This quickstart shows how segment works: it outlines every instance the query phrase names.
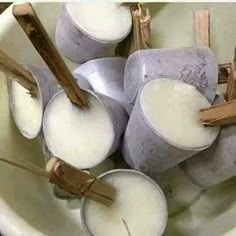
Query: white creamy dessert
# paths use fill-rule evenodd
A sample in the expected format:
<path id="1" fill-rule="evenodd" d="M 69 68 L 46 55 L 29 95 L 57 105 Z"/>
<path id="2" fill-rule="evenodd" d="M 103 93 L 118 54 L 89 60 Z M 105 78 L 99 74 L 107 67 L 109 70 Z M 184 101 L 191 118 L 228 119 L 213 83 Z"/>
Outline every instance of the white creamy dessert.
<path id="1" fill-rule="evenodd" d="M 167 207 L 165 198 L 161 190 L 155 182 L 143 174 L 139 172 L 131 170 L 122 170 L 122 169 L 104 173 L 106 174 L 100 178 L 105 182 L 109 183 L 115 187 L 117 191 L 117 195 L 112 205 L 108 207 L 94 201 L 86 199 L 84 200 L 81 215 L 82 213 L 82 218 L 91 235 L 102 236 L 128 236 L 130 231 L 130 235 L 139 236 L 161 236 L 166 226 L 167 216 Z"/>
<path id="2" fill-rule="evenodd" d="M 44 136 L 48 147 L 52 154 L 59 157 L 65 161 L 78 168 L 83 169 L 94 167 L 103 161 L 108 155 L 114 140 L 114 131 L 112 121 L 105 107 L 95 96 L 90 93 L 86 93 L 89 105 L 89 109 L 85 108 L 81 109 L 71 103 L 64 92 L 58 92 L 52 99 L 46 109 L 44 117 L 43 126 Z"/>
<path id="3" fill-rule="evenodd" d="M 81 31 L 92 38 L 100 41 L 109 42 L 114 42 L 119 41 L 128 35 L 131 29 L 132 21 L 130 11 L 128 7 L 122 6 L 118 3 L 105 3 L 101 2 L 97 3 L 93 2 L 89 3 L 90 2 L 69 2 L 65 4 L 65 5 L 68 12 L 70 16 Z"/>
<path id="4" fill-rule="evenodd" d="M 203 95 L 194 87 L 177 80 L 163 79 L 159 79 L 150 81 L 144 85 L 140 93 L 140 104 L 143 115 L 151 127 L 162 137 L 170 143 L 176 146 L 188 149 L 199 149 L 211 145 L 219 133 L 219 127 L 205 127 L 200 123 L 198 114 L 200 109 L 210 107 L 211 105 Z"/>
<path id="5" fill-rule="evenodd" d="M 35 138 L 40 131 L 43 117 L 43 103 L 40 92 L 37 97 L 32 97 L 29 93 L 29 91 L 27 90 L 17 82 L 16 81 L 12 81 L 10 85 L 11 87 L 11 99 L 12 113 L 16 124 L 18 128 L 24 136 L 28 138 Z"/>

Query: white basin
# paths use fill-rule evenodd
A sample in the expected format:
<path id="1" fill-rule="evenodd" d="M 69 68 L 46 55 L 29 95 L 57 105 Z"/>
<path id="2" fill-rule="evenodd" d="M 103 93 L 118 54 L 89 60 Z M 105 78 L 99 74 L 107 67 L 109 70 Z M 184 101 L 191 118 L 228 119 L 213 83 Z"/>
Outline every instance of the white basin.
<path id="1" fill-rule="evenodd" d="M 79 205 L 79 201 L 69 201 L 57 200 L 52 193 L 50 185 L 40 178 L 34 175 L 0 163 L 0 232 L 7 236 L 36 236 L 40 235 L 61 236 L 85 235 L 81 225 Z M 211 41 L 212 49 L 221 64 L 232 60 L 236 34 L 236 24 L 235 20 L 236 4 L 224 3 L 186 3 L 156 4 L 152 3 L 150 7 L 153 16 L 152 25 L 152 47 L 182 47 L 194 45 L 192 26 L 192 10 L 199 8 L 209 8 L 211 12 Z M 235 218 L 236 214 L 236 178 L 206 191 L 192 206 L 176 216 L 170 217 L 165 235 L 170 236 L 181 236 L 232 235 L 236 226 Z M 21 157 L 43 167 L 44 161 L 39 145 L 36 141 L 30 141 L 22 137 L 13 122 L 9 112 L 8 99 L 5 76 L 1 72 L 0 77 L 0 156 L 11 157 Z M 0 17 L 0 48 L 16 60 L 26 63 L 44 65 L 41 59 L 12 16 L 10 7 Z M 53 40 L 57 16 L 61 3 L 34 3 L 35 8 L 46 28 Z M 66 61 L 71 70 L 75 68 L 75 64 Z M 188 189 L 183 188 L 184 193 L 188 195 Z"/>

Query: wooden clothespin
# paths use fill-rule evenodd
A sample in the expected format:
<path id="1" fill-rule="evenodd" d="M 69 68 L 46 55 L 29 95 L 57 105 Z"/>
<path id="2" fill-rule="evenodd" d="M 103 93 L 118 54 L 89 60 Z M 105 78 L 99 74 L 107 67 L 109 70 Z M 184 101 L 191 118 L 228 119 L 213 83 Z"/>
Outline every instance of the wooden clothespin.
<path id="1" fill-rule="evenodd" d="M 89 107 L 85 95 L 81 89 L 63 60 L 55 47 L 46 31 L 33 8 L 29 2 L 24 4 L 18 5 L 13 6 L 13 14 L 16 19 L 32 43 L 38 52 L 44 60 L 53 73 L 65 92 L 72 103 L 76 104 L 80 107 Z"/>
<path id="2" fill-rule="evenodd" d="M 234 60 L 233 62 L 230 66 L 230 73 L 228 82 L 227 87 L 226 94 L 225 98 L 227 102 L 224 103 L 224 104 L 213 106 L 209 108 L 200 110 L 199 114 L 200 118 L 200 120 L 204 125 L 211 126 L 220 126 L 234 124 L 236 123 L 236 59 L 236 55 L 234 56 Z M 236 50 L 235 48 L 235 53 L 236 54 Z"/>
<path id="3" fill-rule="evenodd" d="M 86 172 L 81 171 L 67 164 L 58 158 L 54 157 L 47 162 L 46 169 L 49 174 L 49 181 L 54 184 L 55 184 L 69 192 L 78 196 L 84 196 L 108 206 L 111 205 L 115 197 L 116 192 L 114 188 L 110 185 L 101 181 L 94 176 L 91 175 Z"/>
<path id="4" fill-rule="evenodd" d="M 138 3 L 132 3 L 126 2 L 121 4 L 123 6 L 128 6 L 130 9 L 132 17 L 132 25 L 133 25 L 131 34 L 124 40 L 118 44 L 117 48 L 116 49 L 116 55 L 123 56 L 128 56 L 128 51 L 130 50 L 130 46 L 132 41 L 134 42 L 134 47 L 135 51 L 144 49 L 148 49 L 151 48 L 150 41 L 150 33 L 151 35 L 150 26 L 151 16 L 148 8 L 144 8 L 142 4 Z"/>
<path id="5" fill-rule="evenodd" d="M 6 74 L 8 79 L 16 80 L 18 83 L 26 89 L 28 90 L 32 97 L 36 97 L 37 95 L 38 89 L 37 84 L 35 80 L 30 72 L 24 68 L 14 60 L 7 55 L 2 51 L 0 49 L 0 70 Z"/>
<path id="6" fill-rule="evenodd" d="M 54 157 L 50 159 L 46 165 L 46 171 L 42 168 L 21 159 L 17 158 L 12 159 L 8 159 L 0 157 L 0 161 L 25 170 L 47 179 L 50 182 L 56 185 L 74 195 L 79 197 L 84 196 L 89 198 L 100 203 L 108 206 L 111 205 L 115 198 L 116 192 L 115 188 L 107 183 L 102 181 L 86 172 L 81 171 L 67 164 L 58 158 Z"/>
<path id="7" fill-rule="evenodd" d="M 216 105 L 209 108 L 204 109 L 200 110 L 199 114 L 200 116 L 200 121 L 201 121 L 203 125 L 210 126 L 219 126 L 228 125 L 236 123 L 236 99 L 231 101 L 230 101 L 220 105 Z"/>
<path id="8" fill-rule="evenodd" d="M 151 33 L 150 29 L 150 25 L 151 17 L 148 8 L 144 8 L 143 5 L 139 4 L 137 4 L 137 9 L 135 8 L 131 9 L 133 24 L 133 38 L 135 50 L 138 50 L 147 49 L 151 48 L 150 41 L 150 33 Z"/>
<path id="9" fill-rule="evenodd" d="M 230 68 L 229 79 L 228 79 L 226 91 L 225 98 L 226 101 L 232 101 L 230 100 L 236 99 L 236 63 L 231 63 Z"/>

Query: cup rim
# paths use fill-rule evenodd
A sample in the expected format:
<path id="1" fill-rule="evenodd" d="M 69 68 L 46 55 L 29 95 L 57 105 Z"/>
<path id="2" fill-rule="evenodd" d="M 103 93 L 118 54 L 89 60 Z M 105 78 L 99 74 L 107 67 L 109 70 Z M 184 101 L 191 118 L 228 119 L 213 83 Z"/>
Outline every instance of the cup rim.
<path id="1" fill-rule="evenodd" d="M 7 80 L 8 93 L 10 110 L 11 110 L 12 117 L 17 128 L 23 136 L 27 138 L 28 139 L 32 139 L 37 138 L 40 132 L 41 132 L 43 120 L 44 112 L 44 106 L 43 101 L 41 88 L 38 81 L 36 76 L 34 74 L 30 68 L 31 65 L 29 64 L 21 64 L 26 67 L 26 68 L 31 74 L 33 78 L 37 85 L 38 89 L 38 97 L 40 100 L 41 116 L 41 120 L 40 125 L 38 128 L 37 132 L 33 135 L 28 134 L 25 132 L 23 130 L 16 121 L 16 120 L 13 110 L 14 112 L 14 108 L 12 100 L 13 100 L 12 93 L 12 83 L 15 82 L 17 83 L 17 81 L 13 80 Z M 37 67 L 41 68 L 38 66 L 37 66 Z M 34 66 L 33 64 L 32 66 Z"/>
<path id="2" fill-rule="evenodd" d="M 131 32 L 132 26 L 132 22 L 131 24 L 126 34 L 121 38 L 114 40 L 107 41 L 105 40 L 101 40 L 93 36 L 84 30 L 80 27 L 76 23 L 73 19 L 68 10 L 66 5 L 72 2 L 66 2 L 64 3 L 63 4 L 63 9 L 64 9 L 62 14 L 66 14 L 67 12 L 67 15 L 70 21 L 75 28 L 80 31 L 85 35 L 91 39 L 100 43 L 105 44 L 116 44 L 120 42 L 126 38 L 129 34 Z M 131 19 L 131 23 L 132 21 L 132 17 L 130 15 Z"/>
<path id="3" fill-rule="evenodd" d="M 158 183 L 153 180 L 153 179 L 142 172 L 137 170 L 131 169 L 115 169 L 104 172 L 97 177 L 99 179 L 103 178 L 103 177 L 114 173 L 121 172 L 128 173 L 132 173 L 143 177 L 154 185 L 156 189 L 159 193 L 162 200 L 162 203 L 164 207 L 163 217 L 162 220 L 162 224 L 158 232 L 157 231 L 157 235 L 162 235 L 166 227 L 168 218 L 167 201 L 163 192 Z M 81 204 L 80 215 L 83 227 L 87 234 L 91 236 L 94 236 L 90 231 L 86 223 L 85 216 L 84 218 L 85 213 L 84 212 L 87 199 L 84 196 L 81 201 Z"/>
<path id="4" fill-rule="evenodd" d="M 164 77 L 161 78 L 153 79 L 144 82 L 140 88 L 139 88 L 136 101 L 139 109 L 140 109 L 140 113 L 142 118 L 146 124 L 154 134 L 158 136 L 163 140 L 169 144 L 177 148 L 188 151 L 193 151 L 198 152 L 206 149 L 211 146 L 214 141 L 215 141 L 218 136 L 220 132 L 220 128 L 219 127 L 218 133 L 214 139 L 213 140 L 211 144 L 200 147 L 195 148 L 189 147 L 185 147 L 178 144 L 177 144 L 158 132 L 147 119 L 144 114 L 142 108 L 139 96 L 143 88 L 147 83 L 151 81 L 160 79 L 164 79 Z M 203 94 L 202 95 L 207 99 Z M 177 79 L 173 79 L 171 80 L 175 80 Z M 167 80 L 168 78 L 165 77 Z"/>
<path id="5" fill-rule="evenodd" d="M 102 159 L 98 162 L 92 165 L 89 165 L 85 167 L 82 167 L 82 169 L 87 169 L 92 168 L 104 161 L 109 155 L 112 149 L 115 139 L 115 132 L 114 127 L 111 116 L 106 107 L 103 103 L 99 97 L 94 91 L 82 89 L 84 91 L 88 93 L 97 99 L 100 104 L 104 109 L 109 118 L 110 123 L 112 124 L 113 132 L 113 138 L 111 142 L 110 148 L 107 151 L 107 152 Z M 50 107 L 52 103 L 61 93 L 65 93 L 66 92 L 62 89 L 53 95 L 53 96 L 48 103 L 44 112 L 43 119 L 43 132 L 45 141 L 47 146 L 49 150 L 52 154 L 55 153 L 53 149 L 51 148 L 49 144 L 48 137 L 46 130 L 46 116 L 49 111 Z M 75 166 L 77 168 L 79 168 L 81 167 Z M 63 159 L 61 156 L 60 158 L 63 160 Z M 71 164 L 72 165 L 74 166 L 75 165 Z M 66 162 L 68 162 L 67 160 Z"/>

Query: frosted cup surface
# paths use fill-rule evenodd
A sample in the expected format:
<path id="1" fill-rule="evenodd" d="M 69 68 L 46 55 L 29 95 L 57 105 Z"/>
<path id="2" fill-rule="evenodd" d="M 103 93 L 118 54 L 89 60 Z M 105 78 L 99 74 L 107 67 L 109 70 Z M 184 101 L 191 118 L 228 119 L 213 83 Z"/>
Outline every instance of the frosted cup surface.
<path id="1" fill-rule="evenodd" d="M 196 153 L 210 146 L 216 138 L 219 132 L 219 127 L 205 127 L 200 123 L 198 115 L 199 110 L 210 106 L 211 105 L 203 95 L 194 87 L 178 80 L 162 79 L 157 79 L 146 82 L 140 91 L 133 111 L 126 130 L 123 145 L 123 154 L 128 163 L 134 168 L 147 172 L 157 172 L 162 171 L 176 165 Z"/>
<path id="2" fill-rule="evenodd" d="M 236 144 L 235 146 L 236 138 L 236 126 L 232 125 L 232 126 L 223 127 L 218 138 L 215 141 L 211 147 L 199 153 L 188 160 L 183 164 L 188 173 L 196 184 L 197 184 L 203 188 L 208 188 L 215 185 L 227 180 L 231 178 L 236 175 Z"/>
<path id="3" fill-rule="evenodd" d="M 164 78 L 175 79 L 183 81 L 188 84 L 195 86 L 201 93 L 205 95 L 209 102 L 213 102 L 218 84 L 218 64 L 214 55 L 208 47 L 186 47 L 186 48 L 164 49 L 159 49 L 139 50 L 130 55 L 126 62 L 124 81 L 124 91 L 129 102 L 134 103 L 140 88 L 145 82 L 153 79 Z"/>
<path id="4" fill-rule="evenodd" d="M 56 31 L 56 44 L 63 55 L 74 62 L 81 63 L 95 58 L 101 55 L 105 50 L 114 46 L 128 35 L 131 29 L 132 21 L 130 11 L 128 7 L 119 5 L 121 3 L 97 3 L 69 2 L 64 4 L 59 15 Z"/>
<path id="5" fill-rule="evenodd" d="M 80 169 L 85 169 L 93 167 L 99 164 L 110 154 L 115 151 L 118 147 L 127 122 L 127 116 L 124 109 L 112 99 L 101 95 L 96 95 L 92 92 L 84 91 L 88 101 L 89 109 L 85 108 L 81 109 L 71 103 L 64 92 L 60 92 L 55 95 L 50 102 L 45 112 L 43 124 L 43 130 L 46 143 L 50 152 L 54 155 L 59 157 L 74 166 Z M 114 114 L 113 108 L 118 114 Z"/>
<path id="6" fill-rule="evenodd" d="M 36 97 L 32 97 L 28 91 L 15 80 L 10 80 L 8 83 L 9 98 L 11 111 L 16 125 L 24 137 L 31 139 L 37 137 L 41 130 L 44 109 L 51 98 L 58 90 L 57 83 L 54 77 L 50 71 L 45 68 L 32 65 L 26 65 L 27 69 L 31 72 L 36 83 L 38 88 L 37 95 Z"/>
<path id="7" fill-rule="evenodd" d="M 140 236 L 161 236 L 166 226 L 167 218 L 167 207 L 164 195 L 158 185 L 151 179 L 142 173 L 132 170 L 119 169 L 104 173 L 100 178 L 104 181 L 109 183 L 117 189 L 117 195 L 113 204 L 109 207 L 103 205 L 93 201 L 86 199 L 83 200 L 81 213 L 82 221 L 89 234 L 89 235 L 104 236 L 128 236 L 127 227 L 131 235 Z"/>

